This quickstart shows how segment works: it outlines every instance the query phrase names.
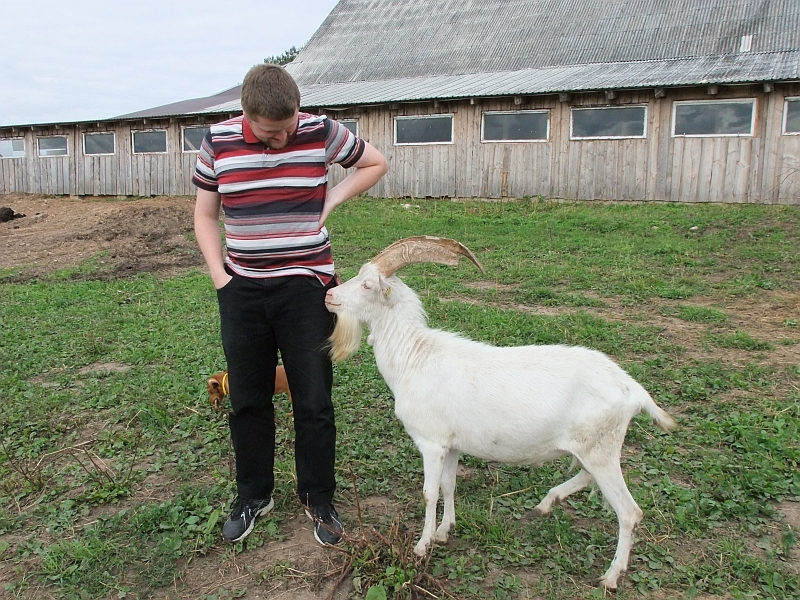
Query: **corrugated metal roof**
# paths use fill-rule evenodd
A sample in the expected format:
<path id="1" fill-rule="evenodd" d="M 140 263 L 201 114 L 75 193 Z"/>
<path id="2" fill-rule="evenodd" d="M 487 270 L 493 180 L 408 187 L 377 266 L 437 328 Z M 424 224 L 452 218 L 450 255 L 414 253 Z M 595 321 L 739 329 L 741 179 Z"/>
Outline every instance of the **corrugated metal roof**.
<path id="1" fill-rule="evenodd" d="M 784 52 L 751 53 L 667 60 L 585 64 L 487 73 L 414 77 L 373 81 L 365 81 L 301 86 L 302 102 L 303 107 L 330 107 L 437 99 L 450 99 L 492 96 L 527 95 L 612 89 L 626 89 L 714 84 L 733 84 L 768 81 L 800 80 L 800 50 Z M 199 113 L 224 113 L 241 111 L 241 102 L 237 99 L 194 112 Z"/>
<path id="2" fill-rule="evenodd" d="M 656 61 L 576 65 L 489 73 L 424 77 L 305 86 L 301 88 L 304 106 L 317 107 L 409 101 L 438 98 L 459 98 L 489 96 L 520 95 L 611 89 L 735 83 L 800 79 L 800 50 L 791 52 L 748 54 Z"/>
<path id="3" fill-rule="evenodd" d="M 195 114 L 208 112 L 211 107 L 233 101 L 238 102 L 241 94 L 241 86 L 236 86 L 211 96 L 186 100 L 118 116 L 114 119 L 148 118 L 174 116 L 188 114 Z"/>
<path id="4" fill-rule="evenodd" d="M 742 35 L 753 35 L 752 53 L 771 53 L 800 49 L 800 3 L 796 0 L 404 0 L 341 0 L 288 69 L 303 87 L 326 84 L 504 72 L 605 63 L 614 64 L 739 54 Z"/>

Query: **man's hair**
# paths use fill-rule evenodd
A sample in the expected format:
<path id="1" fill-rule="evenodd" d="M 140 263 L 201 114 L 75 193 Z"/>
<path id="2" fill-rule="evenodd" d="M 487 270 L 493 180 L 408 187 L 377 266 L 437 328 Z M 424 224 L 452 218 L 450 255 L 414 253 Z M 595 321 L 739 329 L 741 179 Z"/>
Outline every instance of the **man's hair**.
<path id="1" fill-rule="evenodd" d="M 282 66 L 274 64 L 258 64 L 248 71 L 243 81 L 241 93 L 241 103 L 243 111 L 249 116 L 258 117 L 274 120 L 283 120 L 292 117 L 300 106 L 300 93 L 297 85 L 293 78 Z"/>

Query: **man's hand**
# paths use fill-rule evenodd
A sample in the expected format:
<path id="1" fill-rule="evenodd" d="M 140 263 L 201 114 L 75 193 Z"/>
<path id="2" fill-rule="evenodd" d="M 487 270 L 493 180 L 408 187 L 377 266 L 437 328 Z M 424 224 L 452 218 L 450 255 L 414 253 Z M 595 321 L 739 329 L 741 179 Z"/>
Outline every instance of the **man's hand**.
<path id="1" fill-rule="evenodd" d="M 212 281 L 216 290 L 220 289 L 226 285 L 231 281 L 233 277 L 223 270 L 221 275 L 218 274 L 216 277 L 212 275 Z"/>

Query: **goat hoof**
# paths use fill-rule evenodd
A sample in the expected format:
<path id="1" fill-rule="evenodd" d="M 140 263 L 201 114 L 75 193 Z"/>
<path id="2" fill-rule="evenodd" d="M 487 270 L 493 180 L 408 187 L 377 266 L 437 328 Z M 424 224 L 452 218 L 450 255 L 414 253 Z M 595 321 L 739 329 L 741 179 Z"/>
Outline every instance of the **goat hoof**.
<path id="1" fill-rule="evenodd" d="M 437 529 L 434 536 L 434 541 L 441 544 L 447 543 L 449 538 L 449 534 L 454 530 L 455 526 L 453 523 L 446 525 L 443 522 Z"/>
<path id="2" fill-rule="evenodd" d="M 428 551 L 429 546 L 426 544 L 424 545 L 420 543 L 418 543 L 414 548 L 414 554 L 420 558 L 425 557 Z"/>
<path id="3" fill-rule="evenodd" d="M 613 593 L 617 593 L 617 586 L 611 587 L 604 582 L 602 577 L 593 580 L 592 583 L 595 587 L 601 588 L 608 592 Z"/>
<path id="4" fill-rule="evenodd" d="M 615 577 L 613 582 L 611 581 L 604 575 L 595 581 L 595 585 L 604 589 L 609 592 L 615 593 L 618 589 L 618 580 L 619 576 Z M 621 573 L 620 576 L 624 574 L 625 573 Z"/>

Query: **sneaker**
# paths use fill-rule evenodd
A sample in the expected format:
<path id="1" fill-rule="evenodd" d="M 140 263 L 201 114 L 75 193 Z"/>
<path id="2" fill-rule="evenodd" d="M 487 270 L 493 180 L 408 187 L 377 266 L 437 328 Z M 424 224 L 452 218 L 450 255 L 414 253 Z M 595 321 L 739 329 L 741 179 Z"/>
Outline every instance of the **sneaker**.
<path id="1" fill-rule="evenodd" d="M 335 509 L 332 504 L 325 504 L 306 508 L 305 513 L 314 523 L 314 537 L 322 546 L 338 544 L 341 540 L 344 530 L 343 526 Z"/>
<path id="2" fill-rule="evenodd" d="M 268 513 L 274 506 L 274 500 L 271 498 L 263 500 L 241 498 L 237 497 L 233 506 L 230 517 L 223 526 L 222 534 L 224 542 L 231 543 L 239 542 L 252 532 L 256 519 Z"/>

